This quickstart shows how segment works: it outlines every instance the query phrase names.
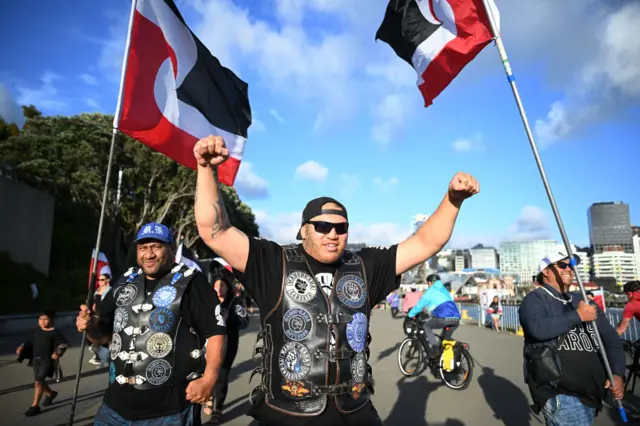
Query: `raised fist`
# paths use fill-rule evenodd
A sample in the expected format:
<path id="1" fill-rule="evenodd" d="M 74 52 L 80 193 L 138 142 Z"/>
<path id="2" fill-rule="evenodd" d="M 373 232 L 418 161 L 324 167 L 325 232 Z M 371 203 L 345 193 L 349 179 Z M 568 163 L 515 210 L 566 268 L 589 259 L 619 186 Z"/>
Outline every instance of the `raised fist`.
<path id="1" fill-rule="evenodd" d="M 204 167 L 214 167 L 220 165 L 228 158 L 229 154 L 223 139 L 221 136 L 213 136 L 211 135 L 199 140 L 195 145 L 193 151 L 198 165 Z"/>
<path id="2" fill-rule="evenodd" d="M 471 175 L 464 173 L 458 172 L 451 181 L 449 185 L 448 191 L 450 198 L 456 201 L 462 201 L 480 192 L 480 185 Z"/>

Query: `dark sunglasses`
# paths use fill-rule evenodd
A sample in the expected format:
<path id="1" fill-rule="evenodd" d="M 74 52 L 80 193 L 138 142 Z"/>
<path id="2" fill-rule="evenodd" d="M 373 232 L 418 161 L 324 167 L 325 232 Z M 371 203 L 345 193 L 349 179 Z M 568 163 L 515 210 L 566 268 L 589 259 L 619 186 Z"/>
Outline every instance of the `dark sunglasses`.
<path id="1" fill-rule="evenodd" d="M 338 223 L 334 223 L 323 221 L 309 221 L 308 223 L 312 224 L 315 231 L 321 234 L 326 234 L 330 233 L 332 229 L 335 229 L 338 235 L 343 235 L 347 233 L 349 225 L 348 222 Z"/>
<path id="2" fill-rule="evenodd" d="M 560 261 L 556 263 L 559 268 L 561 269 L 565 269 L 570 267 L 570 264 L 565 262 Z"/>

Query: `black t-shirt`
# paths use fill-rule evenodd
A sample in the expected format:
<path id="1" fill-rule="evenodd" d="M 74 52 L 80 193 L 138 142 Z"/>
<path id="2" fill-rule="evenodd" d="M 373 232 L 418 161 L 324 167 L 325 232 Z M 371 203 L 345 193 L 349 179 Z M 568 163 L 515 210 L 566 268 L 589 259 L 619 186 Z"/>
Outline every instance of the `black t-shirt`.
<path id="1" fill-rule="evenodd" d="M 147 390 L 138 390 L 128 385 L 119 385 L 116 381 L 108 387 L 104 397 L 104 403 L 123 417 L 131 421 L 149 419 L 166 416 L 180 412 L 187 408 L 190 403 L 186 400 L 187 376 L 191 371 L 186 371 L 185 366 L 189 364 L 189 354 L 184 351 L 177 351 L 173 374 L 176 385 Z M 218 325 L 215 315 L 215 309 L 219 302 L 216 292 L 208 283 L 204 275 L 196 272 L 183 296 L 180 310 L 182 318 L 188 325 L 193 327 L 202 341 L 212 336 L 225 334 L 227 329 Z M 100 321 L 109 324 L 112 330 L 115 308 L 114 291 L 110 291 L 100 303 Z M 151 280 L 146 280 L 145 284 L 147 295 L 151 294 L 155 289 L 158 283 Z"/>
<path id="2" fill-rule="evenodd" d="M 282 247 L 273 241 L 250 238 L 250 248 L 243 285 L 259 307 L 262 316 L 278 303 L 284 274 L 282 258 Z M 379 415 L 371 403 L 354 413 L 347 415 L 340 413 L 331 398 L 324 413 L 310 418 L 293 417 L 277 412 L 266 405 L 261 398 L 250 408 L 249 415 L 269 425 L 292 426 L 367 426 L 372 424 Z M 397 245 L 386 248 L 364 248 L 357 254 L 362 258 L 368 280 L 371 309 L 385 299 L 386 295 L 398 288 L 400 283 L 400 277 L 396 275 L 396 257 Z M 330 294 L 333 284 L 333 276 L 338 264 L 322 264 L 305 253 L 312 273 L 325 293 Z M 329 381 L 335 378 L 335 366 L 331 367 Z"/>
<path id="3" fill-rule="evenodd" d="M 580 323 L 570 330 L 558 348 L 558 353 L 562 367 L 562 375 L 557 389 L 557 393 L 577 396 L 585 405 L 595 408 L 600 408 L 605 395 L 604 384 L 607 378 L 605 369 L 599 354 L 599 348 L 592 323 Z"/>
<path id="4" fill-rule="evenodd" d="M 25 345 L 31 344 L 33 349 L 32 355 L 34 360 L 38 358 L 45 360 L 51 360 L 51 355 L 55 352 L 57 347 L 63 344 L 68 344 L 67 340 L 64 336 L 58 329 L 44 330 L 40 327 L 34 331 L 32 338 L 25 343 Z"/>

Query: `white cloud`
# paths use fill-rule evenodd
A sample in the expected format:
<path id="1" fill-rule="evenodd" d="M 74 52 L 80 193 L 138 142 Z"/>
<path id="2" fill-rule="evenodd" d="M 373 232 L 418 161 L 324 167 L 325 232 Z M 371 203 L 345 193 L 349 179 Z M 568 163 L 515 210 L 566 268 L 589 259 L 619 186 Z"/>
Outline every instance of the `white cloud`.
<path id="1" fill-rule="evenodd" d="M 258 224 L 260 228 L 261 237 L 283 244 L 296 242 L 295 237 L 300 227 L 301 216 L 301 212 L 284 213 L 275 215 L 271 215 L 264 211 L 259 210 L 254 212 Z M 348 241 L 350 243 L 365 243 L 370 246 L 386 246 L 400 242 L 408 237 L 408 230 L 404 229 L 393 223 L 382 223 L 366 225 L 352 222 L 350 226 Z"/>
<path id="2" fill-rule="evenodd" d="M 387 146 L 392 140 L 396 139 L 405 120 L 406 116 L 406 110 L 405 108 L 406 102 L 399 93 L 386 95 L 374 110 L 373 115 L 376 121 L 371 130 L 371 137 L 383 147 Z"/>
<path id="3" fill-rule="evenodd" d="M 314 102 L 325 118 L 342 118 L 345 112 L 353 108 L 356 98 L 354 88 L 354 77 L 363 53 L 355 33 L 347 31 L 332 33 L 325 31 L 312 35 L 300 25 L 307 7 L 316 10 L 338 10 L 330 3 L 321 2 L 279 1 L 275 8 L 282 25 L 253 17 L 248 10 L 228 0 L 205 1 L 191 0 L 189 2 L 202 17 L 202 21 L 191 27 L 201 40 L 222 63 L 241 76 L 245 69 L 254 70 L 260 80 L 251 84 L 263 84 L 277 94 L 283 94 L 299 102 Z"/>
<path id="4" fill-rule="evenodd" d="M 388 179 L 383 179 L 379 177 L 375 177 L 373 180 L 374 185 L 383 191 L 388 191 L 399 184 L 399 179 L 395 177 L 391 177 Z"/>
<path id="5" fill-rule="evenodd" d="M 269 197 L 268 184 L 266 180 L 256 174 L 253 170 L 253 164 L 247 161 L 242 161 L 235 182 L 235 186 L 243 197 L 257 199 Z"/>
<path id="6" fill-rule="evenodd" d="M 467 138 L 459 138 L 452 143 L 453 150 L 457 152 L 484 151 L 485 147 L 482 143 L 482 137 L 478 135 L 473 137 Z"/>
<path id="7" fill-rule="evenodd" d="M 525 206 L 516 220 L 509 228 L 506 234 L 504 235 L 503 240 L 508 241 L 518 242 L 542 239 L 549 239 L 552 235 L 549 222 L 549 215 L 543 210 L 535 206 Z"/>
<path id="8" fill-rule="evenodd" d="M 18 93 L 17 100 L 20 105 L 35 105 L 38 109 L 42 110 L 61 111 L 67 106 L 66 102 L 62 101 L 58 93 L 58 89 L 55 83 L 63 79 L 61 76 L 51 71 L 45 71 L 40 79 L 41 84 L 38 88 L 27 87 L 23 85 L 17 85 L 16 88 Z"/>
<path id="9" fill-rule="evenodd" d="M 18 104 L 7 88 L 4 85 L 0 84 L 0 115 L 6 122 L 10 123 L 14 123 L 21 128 L 23 125 L 25 120 L 22 109 Z"/>
<path id="10" fill-rule="evenodd" d="M 101 107 L 97 100 L 96 100 L 92 98 L 84 98 L 84 101 L 87 106 L 91 108 L 95 111 L 100 111 L 101 109 Z"/>
<path id="11" fill-rule="evenodd" d="M 107 27 L 108 38 L 97 41 L 102 47 L 98 64 L 105 74 L 108 80 L 114 83 L 120 83 L 121 73 L 125 50 L 125 46 L 128 29 L 129 14 L 108 12 L 106 17 L 110 23 Z"/>
<path id="12" fill-rule="evenodd" d="M 270 109 L 269 112 L 279 123 L 284 124 L 284 118 L 279 114 L 277 110 L 273 109 Z"/>
<path id="13" fill-rule="evenodd" d="M 296 178 L 298 179 L 320 181 L 324 181 L 327 177 L 328 173 L 328 169 L 322 165 L 314 161 L 311 160 L 299 165 L 296 169 Z"/>
<path id="14" fill-rule="evenodd" d="M 362 187 L 360 179 L 357 176 L 350 174 L 343 173 L 340 177 L 341 186 L 340 187 L 340 194 L 343 199 L 349 199 L 354 196 L 356 192 Z"/>
<path id="15" fill-rule="evenodd" d="M 98 85 L 99 83 L 97 78 L 92 75 L 86 73 L 82 73 L 84 74 L 79 75 L 79 79 L 83 81 L 85 84 L 90 85 Z"/>
<path id="16" fill-rule="evenodd" d="M 316 132 L 319 130 L 323 123 L 323 116 L 320 114 L 318 114 L 314 122 L 313 129 L 314 132 Z"/>
<path id="17" fill-rule="evenodd" d="M 597 15 L 601 20 L 593 32 L 598 35 L 589 50 L 593 53 L 580 70 L 574 72 L 574 83 L 568 86 L 564 99 L 553 103 L 545 118 L 536 120 L 535 127 L 536 134 L 542 146 L 571 137 L 591 124 L 601 122 L 618 115 L 629 107 L 640 103 L 640 3 L 627 3 L 617 9 L 602 11 Z"/>

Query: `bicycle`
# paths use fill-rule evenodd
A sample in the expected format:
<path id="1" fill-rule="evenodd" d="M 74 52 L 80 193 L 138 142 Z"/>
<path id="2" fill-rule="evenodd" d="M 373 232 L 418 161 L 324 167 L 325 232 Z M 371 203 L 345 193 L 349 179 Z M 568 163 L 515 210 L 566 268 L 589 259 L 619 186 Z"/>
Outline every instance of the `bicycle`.
<path id="1" fill-rule="evenodd" d="M 628 371 L 625 381 L 625 394 L 632 377 L 633 375 L 633 380 L 631 388 L 631 393 L 633 393 L 635 389 L 636 381 L 640 375 L 640 340 L 633 341 L 627 340 L 622 340 L 625 357 L 627 361 L 626 368 Z"/>
<path id="2" fill-rule="evenodd" d="M 407 377 L 413 377 L 418 375 L 428 368 L 434 376 L 440 378 L 447 387 L 456 390 L 463 390 L 468 387 L 473 376 L 474 363 L 469 351 L 469 344 L 452 340 L 443 339 L 450 328 L 446 326 L 440 335 L 436 335 L 440 343 L 438 353 L 433 354 L 429 347 L 421 321 L 414 321 L 407 317 L 403 324 L 404 331 L 407 336 L 400 344 L 397 357 L 398 365 L 402 374 Z M 407 367 L 410 362 L 415 362 L 415 367 Z M 460 382 L 456 382 L 452 379 L 461 378 Z M 402 355 L 406 348 L 409 354 Z"/>

